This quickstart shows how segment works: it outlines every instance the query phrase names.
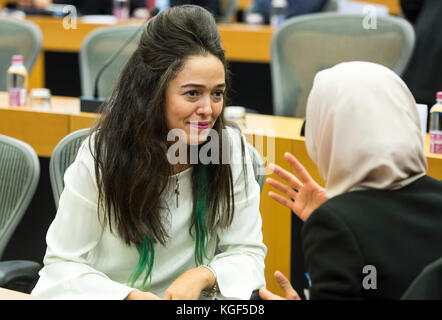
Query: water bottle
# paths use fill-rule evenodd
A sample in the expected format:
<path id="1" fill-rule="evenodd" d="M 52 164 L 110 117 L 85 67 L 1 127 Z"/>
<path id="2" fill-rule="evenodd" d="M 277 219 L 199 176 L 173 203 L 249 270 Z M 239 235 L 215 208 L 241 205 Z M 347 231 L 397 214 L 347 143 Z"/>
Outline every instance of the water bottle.
<path id="1" fill-rule="evenodd" d="M 287 16 L 287 9 L 288 5 L 286 0 L 272 0 L 271 2 L 270 15 L 270 25 L 275 28 L 278 28 L 285 20 Z"/>
<path id="2" fill-rule="evenodd" d="M 129 18 L 130 14 L 129 0 L 114 0 L 113 3 L 113 15 L 119 20 L 124 20 Z"/>
<path id="3" fill-rule="evenodd" d="M 26 68 L 23 64 L 23 55 L 14 55 L 12 58 L 12 64 L 9 68 L 7 74 L 7 88 L 9 95 L 9 106 L 25 106 L 27 101 L 28 75 Z"/>
<path id="4" fill-rule="evenodd" d="M 430 124 L 429 128 L 430 136 L 430 153 L 442 154 L 442 91 L 437 92 L 436 100 L 436 104 L 430 109 Z"/>

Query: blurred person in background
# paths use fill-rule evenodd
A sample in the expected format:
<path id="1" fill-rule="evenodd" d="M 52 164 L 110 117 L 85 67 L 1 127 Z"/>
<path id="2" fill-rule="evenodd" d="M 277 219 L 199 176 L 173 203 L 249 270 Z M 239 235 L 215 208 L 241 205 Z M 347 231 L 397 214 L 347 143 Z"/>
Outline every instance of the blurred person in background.
<path id="1" fill-rule="evenodd" d="M 404 73 L 403 78 L 413 94 L 418 103 L 427 104 L 429 108 L 435 103 L 436 92 L 442 90 L 442 37 L 440 33 L 442 32 L 442 0 L 401 0 L 401 4 L 404 15 L 414 25 L 416 34 L 416 43 L 413 55 Z"/>
<path id="2" fill-rule="evenodd" d="M 287 6 L 288 4 L 287 13 L 287 18 L 293 17 L 299 15 L 313 13 L 322 11 L 324 7 L 328 0 L 287 0 Z M 271 4 L 271 0 L 253 0 L 250 10 L 251 13 L 258 13 L 262 15 L 264 19 L 264 23 L 269 24 L 270 18 L 269 19 Z"/>

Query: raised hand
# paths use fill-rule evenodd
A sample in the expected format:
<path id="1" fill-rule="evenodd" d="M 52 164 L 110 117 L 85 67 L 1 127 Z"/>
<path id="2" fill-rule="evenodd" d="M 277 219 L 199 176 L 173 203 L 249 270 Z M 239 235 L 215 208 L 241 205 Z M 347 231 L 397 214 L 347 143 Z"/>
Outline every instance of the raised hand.
<path id="1" fill-rule="evenodd" d="M 286 296 L 285 298 L 277 295 L 271 292 L 264 287 L 260 288 L 259 292 L 260 296 L 263 300 L 301 300 L 298 294 L 293 288 L 290 282 L 281 272 L 277 271 L 276 271 L 274 275 L 274 276 L 277 281 L 279 285 L 283 290 Z"/>
<path id="2" fill-rule="evenodd" d="M 301 163 L 290 153 L 286 152 L 283 156 L 301 180 L 297 179 L 293 174 L 275 164 L 270 164 L 268 168 L 281 178 L 287 182 L 287 184 L 282 183 L 272 178 L 265 179 L 268 184 L 286 195 L 287 197 L 282 196 L 274 192 L 269 192 L 269 197 L 287 207 L 297 215 L 301 220 L 306 221 L 314 210 L 324 202 L 328 200 L 325 193 L 325 189 L 315 182 Z"/>

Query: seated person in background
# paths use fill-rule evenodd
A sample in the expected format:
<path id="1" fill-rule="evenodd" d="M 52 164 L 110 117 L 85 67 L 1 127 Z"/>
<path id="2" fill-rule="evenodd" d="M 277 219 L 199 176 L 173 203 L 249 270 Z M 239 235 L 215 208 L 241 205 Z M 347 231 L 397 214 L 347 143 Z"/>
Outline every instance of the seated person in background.
<path id="1" fill-rule="evenodd" d="M 317 73 L 308 101 L 306 117 L 306 146 L 309 154 L 326 184 L 325 190 L 316 183 L 301 164 L 288 152 L 285 157 L 300 179 L 276 165 L 269 166 L 287 185 L 270 178 L 266 181 L 286 196 L 271 192 L 270 197 L 289 208 L 305 222 L 301 234 L 306 269 L 310 276 L 312 284 L 309 290 L 311 299 L 400 299 L 412 282 L 426 266 L 442 256 L 442 182 L 427 176 L 427 165 L 415 100 L 406 85 L 394 72 L 383 66 L 366 62 L 348 62 Z M 275 276 L 289 298 L 299 299 L 288 280 L 278 271 Z M 259 293 L 263 299 L 279 299 L 263 287 Z"/>
<path id="2" fill-rule="evenodd" d="M 113 0 L 52 0 L 53 3 L 56 3 L 70 5 L 74 5 L 80 15 L 111 15 L 113 7 Z M 145 0 L 130 0 L 130 10 L 132 13 L 134 9 L 139 8 L 145 8 Z"/>
<path id="3" fill-rule="evenodd" d="M 288 18 L 304 14 L 319 12 L 323 9 L 327 1 L 328 0 L 287 0 L 288 7 L 287 10 L 287 18 Z M 271 0 L 254 0 L 250 9 L 250 13 L 258 13 L 262 15 L 264 19 L 264 23 L 269 24 L 270 18 L 269 19 L 271 4 Z"/>
<path id="4" fill-rule="evenodd" d="M 138 46 L 125 67 L 111 96 L 100 111 L 104 114 L 91 131 L 90 137 L 83 143 L 73 164 L 68 168 L 64 177 L 65 187 L 60 199 L 59 208 L 47 234 L 47 249 L 39 280 L 31 295 L 54 299 L 197 299 L 205 292 L 221 299 L 250 299 L 252 292 L 265 284 L 264 263 L 266 252 L 261 230 L 262 222 L 259 210 L 260 188 L 254 176 L 252 163 L 240 131 L 226 126 L 223 116 L 224 97 L 229 86 L 227 64 L 215 20 L 208 11 L 198 6 L 187 5 L 170 8 L 161 12 L 146 24 Z M 211 149 L 216 158 L 208 162 L 200 157 L 215 133 L 220 137 L 215 145 L 221 152 Z M 169 135 L 174 132 L 182 135 L 178 141 L 171 142 Z M 198 153 L 196 161 L 188 160 L 195 148 Z M 175 159 L 176 151 L 188 150 Z"/>
<path id="5" fill-rule="evenodd" d="M 16 8 L 19 9 L 28 9 L 32 8 L 39 9 L 43 9 L 45 8 L 52 3 L 52 0 L 16 0 Z"/>
<path id="6" fill-rule="evenodd" d="M 412 57 L 403 75 L 404 80 L 410 89 L 418 103 L 428 104 L 429 110 L 435 102 L 435 98 L 436 92 L 442 90 L 442 37 L 440 33 L 442 30 L 442 0 L 401 0 L 401 4 L 402 10 L 405 16 L 415 27 L 416 39 L 416 43 Z"/>

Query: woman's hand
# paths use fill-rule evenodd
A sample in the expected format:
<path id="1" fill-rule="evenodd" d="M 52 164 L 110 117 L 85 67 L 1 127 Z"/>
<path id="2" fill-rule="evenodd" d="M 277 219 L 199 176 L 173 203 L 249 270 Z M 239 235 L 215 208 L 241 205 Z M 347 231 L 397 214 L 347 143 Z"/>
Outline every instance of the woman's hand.
<path id="1" fill-rule="evenodd" d="M 269 164 L 269 169 L 288 183 L 287 185 L 269 177 L 266 181 L 269 185 L 284 193 L 288 198 L 285 197 L 273 192 L 269 192 L 269 196 L 274 200 L 282 204 L 287 207 L 297 215 L 301 220 L 306 221 L 314 210 L 324 202 L 328 200 L 325 193 L 325 189 L 314 181 L 308 172 L 298 160 L 290 153 L 286 152 L 284 157 L 298 176 L 300 177 L 301 181 L 296 178 L 293 174 L 274 164 Z"/>
<path id="2" fill-rule="evenodd" d="M 274 276 L 278 283 L 281 288 L 284 292 L 286 296 L 285 298 L 277 295 L 271 292 L 264 287 L 260 287 L 259 293 L 260 297 L 264 300 L 301 300 L 298 294 L 293 288 L 290 282 L 281 272 L 277 271 L 276 271 L 274 275 Z"/>
<path id="3" fill-rule="evenodd" d="M 213 273 L 208 269 L 204 267 L 196 267 L 198 268 L 191 269 L 185 272 L 172 283 L 168 288 L 165 293 L 163 297 L 164 300 L 196 300 L 200 297 L 201 291 L 206 290 L 210 290 L 215 284 L 215 277 Z"/>
<path id="4" fill-rule="evenodd" d="M 144 292 L 137 289 L 131 291 L 125 299 L 126 300 L 159 300 L 161 299 L 157 296 L 149 292 Z"/>

